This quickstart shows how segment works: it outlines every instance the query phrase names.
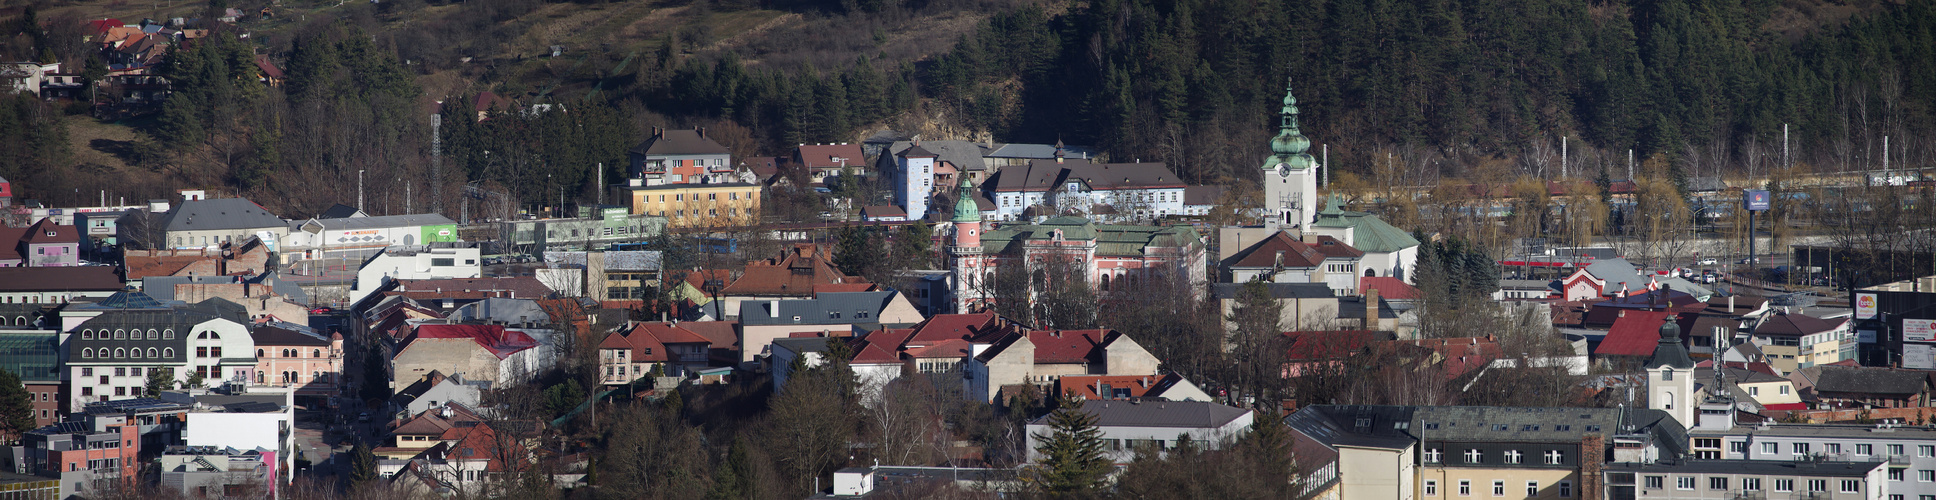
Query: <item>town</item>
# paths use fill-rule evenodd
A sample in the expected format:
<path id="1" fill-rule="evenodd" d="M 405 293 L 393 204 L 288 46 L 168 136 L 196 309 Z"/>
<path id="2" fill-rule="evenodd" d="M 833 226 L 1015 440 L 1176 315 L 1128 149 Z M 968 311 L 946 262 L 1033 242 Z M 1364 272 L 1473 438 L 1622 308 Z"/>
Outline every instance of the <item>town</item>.
<path id="1" fill-rule="evenodd" d="M 269 89 L 321 114 L 326 93 L 364 93 L 369 102 L 424 97 L 392 67 L 331 59 L 380 49 L 345 30 L 321 45 L 306 37 L 289 59 L 258 52 L 228 26 L 274 19 L 275 7 L 246 11 L 212 2 L 203 19 L 41 21 L 23 14 L 36 36 L 73 35 L 91 53 L 82 67 L 53 58 L 0 65 L 17 108 L 64 106 L 101 123 L 152 119 L 155 142 L 130 147 L 158 175 L 193 179 L 196 160 L 236 147 L 218 182 L 150 197 L 153 186 L 96 186 L 7 162 L 0 195 L 0 498 L 1127 498 L 1936 499 L 1936 171 L 1884 135 L 1877 166 L 1807 167 L 1790 157 L 1788 137 L 1737 172 L 1700 164 L 1700 152 L 1604 150 L 1561 136 L 1514 162 L 1480 158 L 1459 177 L 1440 177 L 1442 158 L 1400 149 L 1348 153 L 1320 140 L 1301 70 L 1269 82 L 1269 135 L 1238 147 L 1226 177 L 1079 141 L 997 142 L 993 135 L 869 128 L 852 142 L 825 141 L 787 124 L 777 151 L 740 126 L 633 124 L 597 101 L 543 101 L 543 93 L 461 92 L 424 108 L 430 145 L 421 155 L 324 173 L 275 168 L 279 149 L 377 155 L 380 132 L 319 146 L 222 123 L 222 100 Z M 29 157 L 41 139 L 22 133 L 7 149 Z M 916 91 L 875 89 L 893 102 Z M 307 81 L 322 66 L 340 81 Z"/>

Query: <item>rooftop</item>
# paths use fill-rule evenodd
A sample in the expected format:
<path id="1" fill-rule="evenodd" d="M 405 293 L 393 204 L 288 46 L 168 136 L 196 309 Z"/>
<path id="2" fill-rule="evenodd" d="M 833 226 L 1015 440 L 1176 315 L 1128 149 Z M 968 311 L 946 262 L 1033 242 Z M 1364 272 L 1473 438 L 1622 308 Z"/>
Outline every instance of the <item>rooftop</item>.
<path id="1" fill-rule="evenodd" d="M 1085 402 L 1081 410 L 1095 417 L 1095 425 L 1099 427 L 1163 427 L 1199 429 L 1220 427 L 1248 414 L 1249 410 L 1206 402 L 1172 401 L 1147 402 L 1102 400 Z M 1044 416 L 1032 423 L 1044 423 L 1049 416 Z"/>
<path id="2" fill-rule="evenodd" d="M 1860 477 L 1884 465 L 1884 461 L 1864 462 L 1845 462 L 1829 461 L 1815 462 L 1776 460 L 1687 460 L 1676 463 L 1608 463 L 1603 470 L 1617 472 L 1700 474 L 1723 474 L 1822 477 Z"/>

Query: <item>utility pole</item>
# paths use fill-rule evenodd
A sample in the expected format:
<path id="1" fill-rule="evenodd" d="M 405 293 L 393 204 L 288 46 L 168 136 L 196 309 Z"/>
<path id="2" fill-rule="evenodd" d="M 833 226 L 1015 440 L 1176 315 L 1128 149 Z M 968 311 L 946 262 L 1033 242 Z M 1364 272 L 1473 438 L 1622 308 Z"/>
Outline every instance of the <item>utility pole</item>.
<path id="1" fill-rule="evenodd" d="M 1323 176 L 1323 186 L 1328 189 L 1329 168 L 1328 163 L 1328 143 L 1322 146 L 1323 164 L 1322 162 Z"/>
<path id="2" fill-rule="evenodd" d="M 365 210 L 364 185 L 364 174 L 365 170 L 359 168 L 358 175 L 358 203 L 357 210 Z"/>
<path id="3" fill-rule="evenodd" d="M 1568 174 L 1568 140 L 1567 136 L 1562 136 L 1562 158 L 1561 179 L 1564 180 Z"/>
<path id="4" fill-rule="evenodd" d="M 603 171 L 602 162 L 597 164 L 597 202 L 600 206 L 604 204 L 604 191 L 606 188 L 603 178 L 604 171 Z"/>
<path id="5" fill-rule="evenodd" d="M 411 185 L 408 183 L 405 184 L 406 192 L 406 213 L 413 213 L 413 204 L 411 194 Z"/>
<path id="6" fill-rule="evenodd" d="M 1635 181 L 1634 168 L 1634 154 L 1632 149 L 1627 150 L 1627 180 L 1631 182 Z"/>
<path id="7" fill-rule="evenodd" d="M 1790 166 L 1789 135 L 1789 124 L 1784 123 L 1783 128 L 1783 155 L 1782 159 L 1784 168 Z"/>

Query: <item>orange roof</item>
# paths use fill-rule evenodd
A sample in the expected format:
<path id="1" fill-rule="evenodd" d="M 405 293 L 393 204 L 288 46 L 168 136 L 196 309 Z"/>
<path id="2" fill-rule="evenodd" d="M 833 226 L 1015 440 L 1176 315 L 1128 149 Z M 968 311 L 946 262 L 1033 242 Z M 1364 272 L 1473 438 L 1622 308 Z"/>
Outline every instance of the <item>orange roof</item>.
<path id="1" fill-rule="evenodd" d="M 863 282 L 858 278 L 852 278 L 845 275 L 831 265 L 831 250 L 812 244 L 796 244 L 779 257 L 748 264 L 741 276 L 725 288 L 722 293 L 729 295 L 755 295 L 812 296 L 816 285 Z"/>
<path id="2" fill-rule="evenodd" d="M 1422 298 L 1419 289 L 1406 283 L 1401 279 L 1389 277 L 1361 277 L 1359 287 L 1361 293 L 1370 290 L 1377 290 L 1381 298 L 1389 300 L 1416 300 Z"/>
<path id="3" fill-rule="evenodd" d="M 638 323 L 629 329 L 621 329 L 608 334 L 598 347 L 600 349 L 624 349 L 633 351 L 632 359 L 644 361 L 669 361 L 664 344 L 712 344 L 707 338 L 677 325 L 670 323 L 650 322 L 652 323 Z"/>
<path id="4" fill-rule="evenodd" d="M 1291 238 L 1286 232 L 1279 231 L 1268 238 L 1234 255 L 1227 260 L 1234 267 L 1257 268 L 1267 268 L 1279 265 L 1288 268 L 1305 268 L 1320 266 L 1327 256 L 1308 245 Z M 1283 257 L 1281 263 L 1277 260 L 1280 253 Z"/>
<path id="5" fill-rule="evenodd" d="M 1055 394 L 1071 394 L 1086 400 L 1117 399 L 1113 394 L 1101 394 L 1097 391 L 1106 386 L 1113 391 L 1128 388 L 1130 398 L 1148 397 L 1153 392 L 1157 394 L 1183 380 L 1180 375 L 1173 373 L 1161 376 L 1139 375 L 1065 375 L 1056 380 Z"/>
<path id="6" fill-rule="evenodd" d="M 1501 349 L 1493 337 L 1444 338 L 1391 341 L 1396 344 L 1417 346 L 1433 350 L 1442 357 L 1440 361 L 1447 377 L 1454 378 L 1487 365 L 1494 359 L 1501 357 Z"/>
<path id="7" fill-rule="evenodd" d="M 1098 330 L 1037 330 L 1028 332 L 1030 342 L 1035 345 L 1035 363 L 1086 363 L 1093 359 L 1100 359 L 1102 349 L 1113 331 L 1097 329 Z"/>
<path id="8" fill-rule="evenodd" d="M 885 347 L 881 344 L 870 342 L 863 342 L 863 346 L 857 352 L 851 363 L 856 364 L 893 364 L 902 362 L 899 357 L 890 347 Z"/>
<path id="9" fill-rule="evenodd" d="M 961 339 L 965 340 L 988 337 L 996 330 L 994 326 L 998 323 L 996 314 L 990 312 L 965 314 L 937 314 L 914 326 L 912 335 L 906 341 L 925 344 L 940 342 L 951 339 Z"/>

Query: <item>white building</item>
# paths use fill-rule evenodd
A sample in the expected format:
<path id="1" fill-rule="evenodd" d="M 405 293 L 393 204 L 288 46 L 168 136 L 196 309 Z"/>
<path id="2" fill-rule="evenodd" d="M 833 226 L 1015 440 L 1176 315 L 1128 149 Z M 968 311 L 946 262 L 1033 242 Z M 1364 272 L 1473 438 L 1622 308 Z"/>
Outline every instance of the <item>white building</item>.
<path id="1" fill-rule="evenodd" d="M 1266 227 L 1279 227 L 1289 229 L 1304 229 L 1314 221 L 1318 202 L 1317 191 L 1318 178 L 1321 174 L 1317 160 L 1307 153 L 1311 141 L 1301 134 L 1296 100 L 1287 85 L 1280 116 L 1280 133 L 1271 142 L 1272 155 L 1263 162 L 1264 216 Z"/>
<path id="2" fill-rule="evenodd" d="M 356 304 L 391 280 L 418 279 L 453 279 L 481 277 L 482 266 L 480 249 L 474 245 L 451 243 L 435 243 L 427 245 L 386 247 L 365 261 L 357 273 L 356 280 L 349 293 L 349 304 Z"/>
<path id="3" fill-rule="evenodd" d="M 194 405 L 194 409 L 187 414 L 182 439 L 184 444 L 191 447 L 204 447 L 271 450 L 277 452 L 278 471 L 292 471 L 296 454 L 293 391 L 236 394 L 207 394 L 164 393 L 162 399 L 171 402 Z M 294 473 L 285 472 L 278 478 L 285 486 L 293 480 Z M 307 457 L 313 462 L 321 462 L 325 457 Z"/>
<path id="4" fill-rule="evenodd" d="M 138 292 L 125 292 L 101 301 L 100 305 L 111 308 L 69 330 L 67 369 L 70 382 L 68 411 L 78 411 L 89 402 L 142 398 L 149 370 L 171 370 L 176 383 L 184 386 L 194 374 L 202 374 L 204 387 L 218 386 L 226 381 L 252 382 L 256 361 L 245 308 L 219 299 L 190 306 L 160 304 Z"/>
<path id="5" fill-rule="evenodd" d="M 991 177 L 992 189 L 986 182 L 982 187 L 991 193 L 999 220 L 1020 220 L 1032 206 L 1038 208 L 1029 214 L 1039 220 L 1058 214 L 1076 214 L 1106 220 L 1147 220 L 1163 216 L 1184 214 L 1186 183 L 1161 163 L 1095 163 L 1088 159 L 1068 159 L 1059 154 L 1054 160 L 1032 160 L 1026 164 L 1005 168 Z"/>
<path id="6" fill-rule="evenodd" d="M 937 155 L 924 149 L 917 142 L 895 154 L 893 167 L 887 180 L 893 183 L 895 204 L 905 209 L 905 220 L 920 220 L 928 214 L 928 205 L 934 192 L 934 173 Z"/>
<path id="7" fill-rule="evenodd" d="M 1254 417 L 1250 411 L 1214 403 L 1166 401 L 1142 402 L 1105 400 L 1085 402 L 1081 411 L 1095 417 L 1095 427 L 1100 431 L 1107 457 L 1117 464 L 1125 464 L 1133 461 L 1137 449 L 1146 447 L 1158 450 L 1175 449 L 1179 441 L 1190 440 L 1200 450 L 1216 450 L 1227 446 L 1251 427 Z M 1027 447 L 1030 461 L 1038 460 L 1039 436 L 1048 436 L 1054 431 L 1049 423 L 1053 415 L 1048 415 L 1027 423 Z"/>

